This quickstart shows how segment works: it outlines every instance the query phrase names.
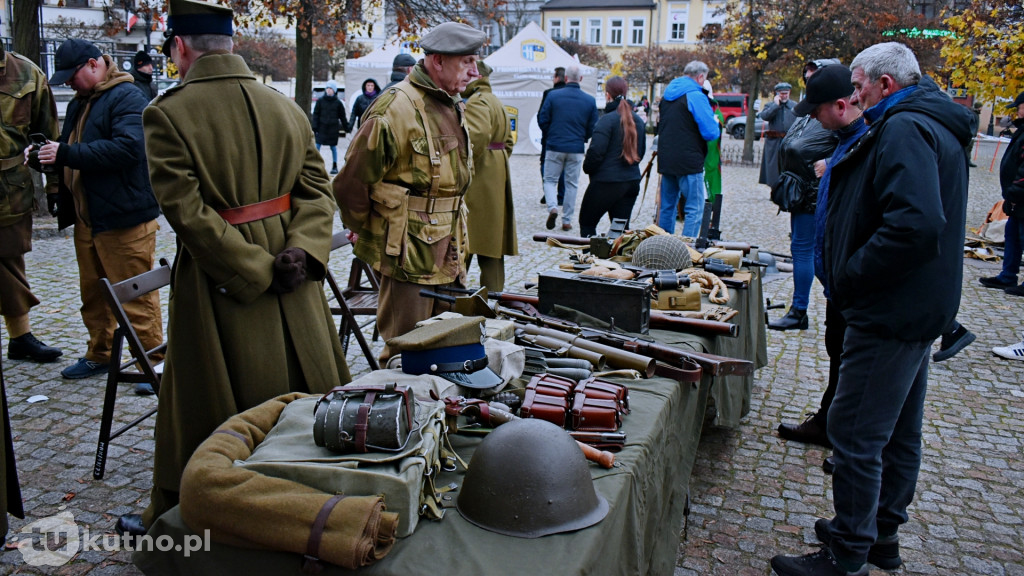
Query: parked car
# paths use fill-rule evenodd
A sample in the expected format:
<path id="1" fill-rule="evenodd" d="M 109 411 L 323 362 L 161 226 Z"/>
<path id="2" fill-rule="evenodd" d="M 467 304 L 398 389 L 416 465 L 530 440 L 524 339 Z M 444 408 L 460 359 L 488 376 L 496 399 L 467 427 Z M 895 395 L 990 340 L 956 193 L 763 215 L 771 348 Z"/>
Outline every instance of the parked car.
<path id="1" fill-rule="evenodd" d="M 732 118 L 737 117 L 746 116 L 747 107 L 746 102 L 747 98 L 747 94 L 743 93 L 723 93 L 719 94 L 714 94 L 714 98 L 718 103 L 724 119 L 727 124 Z"/>
<path id="2" fill-rule="evenodd" d="M 725 130 L 735 139 L 745 139 L 746 123 L 747 119 L 744 115 L 735 117 L 727 122 Z M 754 124 L 755 134 L 754 139 L 759 140 L 764 129 L 765 121 L 755 116 L 755 120 Z"/>

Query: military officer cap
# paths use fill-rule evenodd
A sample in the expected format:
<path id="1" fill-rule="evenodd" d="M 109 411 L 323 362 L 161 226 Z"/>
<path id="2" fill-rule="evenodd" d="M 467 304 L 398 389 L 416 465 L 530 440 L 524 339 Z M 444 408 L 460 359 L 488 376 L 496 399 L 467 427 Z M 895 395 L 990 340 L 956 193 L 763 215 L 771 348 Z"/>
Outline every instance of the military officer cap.
<path id="1" fill-rule="evenodd" d="M 788 91 L 792 90 L 791 84 L 785 82 L 781 82 L 776 84 L 773 91 L 778 92 L 784 90 Z"/>
<path id="2" fill-rule="evenodd" d="M 165 55 L 169 56 L 174 36 L 211 34 L 233 36 L 233 12 L 230 7 L 208 2 L 196 0 L 169 0 L 168 7 L 167 29 L 164 33 L 165 39 L 162 50 Z"/>
<path id="3" fill-rule="evenodd" d="M 427 374 L 439 376 L 459 385 L 475 389 L 491 388 L 500 384 L 503 380 L 487 366 L 487 358 L 484 344 L 484 317 L 452 318 L 430 323 L 388 340 L 387 345 L 389 349 L 401 352 L 402 372 L 409 374 Z"/>
<path id="4" fill-rule="evenodd" d="M 435 27 L 426 33 L 420 40 L 419 44 L 421 49 L 428 54 L 461 55 L 468 55 L 477 54 L 487 38 L 486 34 L 482 31 L 462 23 L 452 22 L 446 22 Z"/>

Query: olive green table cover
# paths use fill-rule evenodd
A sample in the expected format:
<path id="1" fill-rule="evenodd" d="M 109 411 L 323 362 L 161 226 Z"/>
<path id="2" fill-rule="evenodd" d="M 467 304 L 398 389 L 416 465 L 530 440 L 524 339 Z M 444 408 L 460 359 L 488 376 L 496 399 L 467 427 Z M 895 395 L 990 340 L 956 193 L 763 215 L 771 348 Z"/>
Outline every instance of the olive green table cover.
<path id="1" fill-rule="evenodd" d="M 398 540 L 391 552 L 378 563 L 356 571 L 360 574 L 386 574 L 400 576 L 436 574 L 562 576 L 574 574 L 663 575 L 674 571 L 690 474 L 695 460 L 709 389 L 707 382 L 682 384 L 668 379 L 658 378 L 629 382 L 632 413 L 625 417 L 622 429 L 627 435 L 627 446 L 616 454 L 617 467 L 609 470 L 590 464 L 595 489 L 609 501 L 610 511 L 601 522 L 584 530 L 534 539 L 524 539 L 495 534 L 469 523 L 452 507 L 439 522 L 421 521 L 411 536 Z M 193 552 L 188 557 L 176 550 L 135 551 L 132 562 L 148 575 L 206 575 L 243 574 L 247 576 L 301 574 L 302 556 L 294 553 L 238 548 L 213 542 L 210 550 Z M 160 517 L 148 533 L 156 540 L 165 535 L 180 543 L 194 533 L 183 523 L 177 507 Z M 452 435 L 452 445 L 468 464 L 480 438 Z M 461 482 L 464 470 L 440 475 L 438 483 Z M 349 572 L 329 565 L 323 574 L 341 574 Z"/>

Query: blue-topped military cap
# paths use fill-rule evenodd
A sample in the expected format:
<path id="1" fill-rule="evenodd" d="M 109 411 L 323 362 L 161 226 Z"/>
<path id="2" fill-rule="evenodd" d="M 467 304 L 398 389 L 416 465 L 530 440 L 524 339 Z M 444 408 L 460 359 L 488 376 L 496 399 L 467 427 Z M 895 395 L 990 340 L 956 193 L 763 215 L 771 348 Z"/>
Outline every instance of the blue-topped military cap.
<path id="1" fill-rule="evenodd" d="M 213 3 L 196 0 L 169 0 L 168 6 L 167 29 L 164 33 L 165 39 L 162 52 L 169 57 L 169 49 L 174 36 L 197 35 L 211 34 L 233 36 L 233 12 L 230 7 Z"/>
<path id="2" fill-rule="evenodd" d="M 387 341 L 388 348 L 401 353 L 402 371 L 408 374 L 428 374 L 438 376 L 464 387 L 476 389 L 491 388 L 500 384 L 503 379 L 489 368 L 484 343 L 484 318 L 477 316 L 446 319 L 424 325 L 403 335 L 392 338 Z"/>

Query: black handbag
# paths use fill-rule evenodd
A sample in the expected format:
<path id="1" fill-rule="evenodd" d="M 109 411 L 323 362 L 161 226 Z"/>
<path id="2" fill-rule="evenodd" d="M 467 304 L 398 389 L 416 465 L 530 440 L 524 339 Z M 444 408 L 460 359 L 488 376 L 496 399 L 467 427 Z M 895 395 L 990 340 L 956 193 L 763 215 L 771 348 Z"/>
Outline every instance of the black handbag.
<path id="1" fill-rule="evenodd" d="M 413 428 L 413 401 L 409 388 L 392 384 L 343 387 L 335 387 L 315 404 L 313 434 L 315 444 L 338 453 L 364 453 L 372 451 L 398 451 L 403 448 Z"/>
<path id="2" fill-rule="evenodd" d="M 804 199 L 804 188 L 805 184 L 801 178 L 791 172 L 787 171 L 781 174 L 778 180 L 772 188 L 770 198 L 772 202 L 778 206 L 780 211 L 785 212 L 790 212 L 801 205 Z"/>

